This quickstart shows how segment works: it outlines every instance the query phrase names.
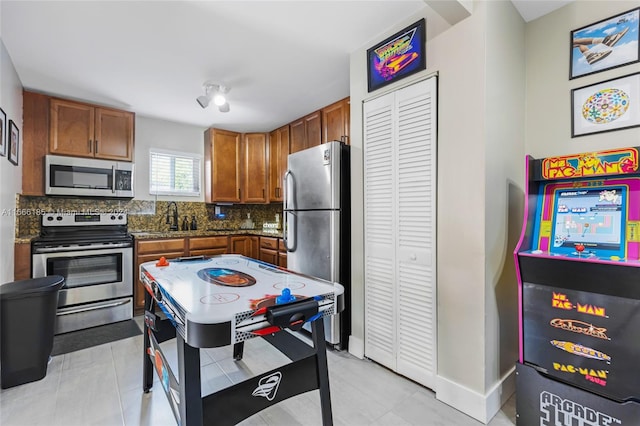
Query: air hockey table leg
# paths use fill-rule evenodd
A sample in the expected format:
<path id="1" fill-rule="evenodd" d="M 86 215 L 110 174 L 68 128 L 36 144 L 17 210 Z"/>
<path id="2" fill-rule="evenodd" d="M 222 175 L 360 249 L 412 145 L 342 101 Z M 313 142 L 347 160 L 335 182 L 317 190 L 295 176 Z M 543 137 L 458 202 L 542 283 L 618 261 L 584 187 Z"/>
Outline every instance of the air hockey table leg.
<path id="1" fill-rule="evenodd" d="M 179 411 L 182 426 L 188 426 L 195 425 L 199 426 L 203 424 L 203 404 L 201 390 L 200 356 L 199 349 L 191 346 L 186 343 L 181 335 L 177 334 L 176 338 L 177 342 L 180 400 Z"/>
<path id="2" fill-rule="evenodd" d="M 151 389 L 153 384 L 154 374 L 153 370 L 153 366 L 152 362 L 150 358 L 147 354 L 147 351 L 150 346 L 149 326 L 145 320 L 143 328 L 143 342 L 144 340 L 143 349 L 143 392 L 148 393 Z M 145 291 L 145 300 L 144 304 L 145 308 L 145 312 L 151 310 L 152 302 L 152 298 L 150 294 Z"/>
<path id="3" fill-rule="evenodd" d="M 323 426 L 329 426 L 333 425 L 330 393 L 328 371 L 326 345 L 324 327 L 324 321 L 321 319 L 311 322 L 313 344 L 316 350 L 318 386 L 320 396 L 322 420 Z"/>
<path id="4" fill-rule="evenodd" d="M 240 343 L 235 343 L 233 346 L 233 356 L 234 360 L 238 361 L 242 359 L 243 357 L 244 342 L 238 342 Z"/>

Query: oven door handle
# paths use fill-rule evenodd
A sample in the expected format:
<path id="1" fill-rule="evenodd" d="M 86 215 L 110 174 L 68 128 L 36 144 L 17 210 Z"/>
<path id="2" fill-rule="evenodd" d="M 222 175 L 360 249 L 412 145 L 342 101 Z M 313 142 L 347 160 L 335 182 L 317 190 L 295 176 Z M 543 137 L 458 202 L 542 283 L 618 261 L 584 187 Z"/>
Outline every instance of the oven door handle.
<path id="1" fill-rule="evenodd" d="M 73 245 L 73 247 L 68 246 L 64 247 L 36 247 L 32 250 L 34 254 L 54 253 L 77 252 L 81 250 L 87 249 L 92 250 L 100 250 L 116 248 L 128 248 L 133 246 L 130 242 L 123 242 L 125 243 L 120 243 L 101 245 Z"/>
<path id="2" fill-rule="evenodd" d="M 101 305 L 82 308 L 70 307 L 72 308 L 62 308 L 57 310 L 57 315 L 60 316 L 80 313 L 109 308 L 120 306 L 131 302 L 131 298 L 126 300 L 118 301 L 110 303 L 103 304 Z"/>

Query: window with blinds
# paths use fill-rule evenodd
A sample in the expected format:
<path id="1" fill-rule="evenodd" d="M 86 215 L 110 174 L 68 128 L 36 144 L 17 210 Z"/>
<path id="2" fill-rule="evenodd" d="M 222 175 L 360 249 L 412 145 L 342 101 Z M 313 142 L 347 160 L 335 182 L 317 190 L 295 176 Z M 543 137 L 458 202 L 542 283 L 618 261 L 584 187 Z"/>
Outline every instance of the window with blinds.
<path id="1" fill-rule="evenodd" d="M 201 168 L 201 156 L 197 154 L 176 152 L 153 149 L 150 152 L 150 164 L 149 193 L 155 195 L 167 195 L 200 196 Z"/>

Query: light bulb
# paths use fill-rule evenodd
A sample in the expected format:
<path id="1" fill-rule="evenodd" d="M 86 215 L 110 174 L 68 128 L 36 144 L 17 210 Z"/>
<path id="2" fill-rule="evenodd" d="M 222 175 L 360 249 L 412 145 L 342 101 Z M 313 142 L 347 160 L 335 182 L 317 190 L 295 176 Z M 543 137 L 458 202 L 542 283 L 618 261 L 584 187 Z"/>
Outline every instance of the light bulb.
<path id="1" fill-rule="evenodd" d="M 220 93 L 216 93 L 213 98 L 213 101 L 216 106 L 221 106 L 225 104 L 226 103 L 226 99 L 224 95 Z"/>

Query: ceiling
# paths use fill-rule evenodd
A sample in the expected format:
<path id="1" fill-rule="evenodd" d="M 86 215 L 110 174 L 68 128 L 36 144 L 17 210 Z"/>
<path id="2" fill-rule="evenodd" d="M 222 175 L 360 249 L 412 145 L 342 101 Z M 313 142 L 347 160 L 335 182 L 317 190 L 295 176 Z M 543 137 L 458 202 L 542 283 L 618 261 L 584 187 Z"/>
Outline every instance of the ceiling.
<path id="1" fill-rule="evenodd" d="M 400 22 L 420 11 L 426 12 L 427 20 L 440 28 L 448 24 L 422 0 L 332 1 L 114 1 L 19 1 L 1 0 L 0 5 L 0 34 L 24 87 L 31 90 L 133 111 L 139 115 L 205 127 L 214 127 L 243 132 L 269 131 L 349 95 L 349 67 L 350 53 L 381 38 L 394 23 Z M 228 94 L 230 111 L 222 114 L 213 104 L 204 110 L 195 100 L 204 93 L 204 81 L 214 81 L 232 88 Z M 569 1 L 512 0 L 526 22 L 565 5 Z"/>

